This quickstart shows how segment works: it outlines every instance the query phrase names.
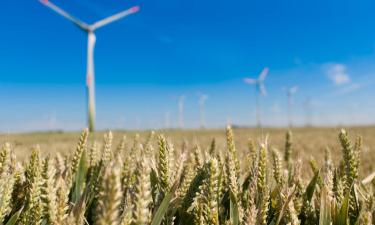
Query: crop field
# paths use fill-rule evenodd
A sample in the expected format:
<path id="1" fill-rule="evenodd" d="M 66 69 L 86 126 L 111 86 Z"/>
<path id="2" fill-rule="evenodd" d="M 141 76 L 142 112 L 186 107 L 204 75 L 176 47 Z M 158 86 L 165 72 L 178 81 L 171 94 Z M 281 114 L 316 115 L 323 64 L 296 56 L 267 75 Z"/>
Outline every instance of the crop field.
<path id="1" fill-rule="evenodd" d="M 79 136 L 79 132 L 75 133 L 52 133 L 45 132 L 41 133 L 11 134 L 0 134 L 0 143 L 10 142 L 14 147 L 14 152 L 18 160 L 23 160 L 30 155 L 32 147 L 39 145 L 42 155 L 50 154 L 53 156 L 58 152 L 62 154 L 73 152 Z M 341 147 L 338 138 L 338 134 L 341 128 L 293 128 L 293 158 L 300 158 L 304 161 L 314 158 L 320 163 L 324 158 L 325 148 L 329 147 L 332 153 L 333 160 L 337 161 L 341 159 Z M 156 131 L 156 134 L 164 134 L 175 146 L 175 148 L 180 148 L 184 143 L 191 148 L 198 144 L 203 149 L 208 148 L 212 140 L 215 139 L 218 149 L 222 150 L 226 150 L 226 138 L 224 129 L 216 129 L 214 130 L 188 130 L 184 131 L 174 130 L 168 130 Z M 282 153 L 285 147 L 285 137 L 287 129 L 278 128 L 250 129 L 240 128 L 234 129 L 236 146 L 239 156 L 245 155 L 248 151 L 248 141 L 260 142 L 268 134 L 269 144 L 276 148 Z M 369 126 L 367 127 L 351 127 L 347 128 L 349 134 L 353 140 L 357 136 L 362 136 L 364 144 L 361 157 L 361 172 L 364 176 L 368 173 L 375 171 L 375 134 L 375 127 Z M 122 139 L 125 134 L 127 147 L 131 147 L 134 143 L 134 138 L 138 133 L 140 144 L 148 138 L 150 131 L 135 132 L 113 131 L 113 145 L 116 146 Z M 94 134 L 89 134 L 89 141 L 91 145 L 94 140 L 101 146 L 105 132 L 97 132 Z M 157 145 L 157 138 L 152 143 Z"/>
<path id="2" fill-rule="evenodd" d="M 337 225 L 360 224 L 374 224 L 375 218 L 374 204 L 375 184 L 372 174 L 375 170 L 375 127 L 331 128 L 294 128 L 290 131 L 283 129 L 259 129 L 231 128 L 212 130 L 173 130 L 132 132 L 116 131 L 91 134 L 86 130 L 81 133 L 57 133 L 1 134 L 0 139 L 2 146 L 0 157 L 0 222 L 7 224 L 122 224 L 142 225 L 177 224 L 222 224 L 243 225 L 312 224 Z"/>
<path id="3" fill-rule="evenodd" d="M 0 119 L 0 225 L 375 225 L 375 100 L 374 8 L 375 1 L 292 1 L 155 1 L 88 0 L 84 1 L 40 0 L 36 1 L 7 1 L 1 5 L 0 68 Z"/>

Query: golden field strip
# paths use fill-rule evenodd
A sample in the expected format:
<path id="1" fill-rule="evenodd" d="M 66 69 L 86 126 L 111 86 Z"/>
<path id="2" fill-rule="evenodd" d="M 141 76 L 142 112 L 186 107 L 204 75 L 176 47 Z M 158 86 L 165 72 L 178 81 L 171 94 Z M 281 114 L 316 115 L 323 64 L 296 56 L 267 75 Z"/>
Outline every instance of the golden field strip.
<path id="1" fill-rule="evenodd" d="M 304 160 L 309 160 L 312 156 L 319 162 L 323 161 L 325 148 L 328 147 L 331 149 L 333 161 L 341 158 L 341 148 L 337 137 L 339 132 L 342 127 L 327 127 L 325 128 L 292 128 L 293 136 L 293 158 L 299 157 Z M 31 148 L 38 144 L 43 155 L 49 153 L 53 155 L 57 152 L 64 154 L 69 151 L 73 152 L 79 136 L 81 132 L 73 132 L 63 133 L 57 132 L 51 133 L 47 133 L 4 134 L 0 134 L 0 144 L 10 142 L 14 147 L 17 158 L 21 160 L 30 155 Z M 200 130 L 187 130 L 183 131 L 177 130 L 158 130 L 155 134 L 163 134 L 172 141 L 176 148 L 180 147 L 184 141 L 192 148 L 197 142 L 201 148 L 209 147 L 213 138 L 215 138 L 218 148 L 225 148 L 225 129 Z M 256 142 L 261 141 L 267 134 L 269 137 L 269 143 L 283 153 L 285 145 L 285 134 L 288 129 L 284 128 L 265 128 L 261 129 L 253 128 L 239 128 L 234 130 L 235 139 L 237 150 L 240 155 L 245 154 L 248 150 L 248 140 L 250 139 Z M 353 139 L 358 135 L 362 136 L 364 145 L 361 157 L 361 169 L 360 171 L 363 176 L 370 172 L 375 171 L 375 126 L 367 126 L 365 127 L 344 127 Z M 116 146 L 125 134 L 127 138 L 127 143 L 130 147 L 136 134 L 140 134 L 140 141 L 145 140 L 151 131 L 142 131 L 138 132 L 134 131 L 119 131 L 113 130 L 114 146 Z M 100 145 L 103 139 L 105 132 L 97 132 L 89 136 L 90 141 L 95 140 Z"/>

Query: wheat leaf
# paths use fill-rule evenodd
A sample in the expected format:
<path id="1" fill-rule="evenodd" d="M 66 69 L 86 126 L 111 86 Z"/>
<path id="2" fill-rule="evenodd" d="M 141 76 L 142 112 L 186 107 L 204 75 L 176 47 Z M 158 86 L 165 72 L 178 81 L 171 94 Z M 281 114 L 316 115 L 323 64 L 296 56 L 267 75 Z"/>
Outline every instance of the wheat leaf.
<path id="1" fill-rule="evenodd" d="M 82 194 L 83 189 L 87 171 L 87 170 L 86 151 L 83 151 L 81 156 L 79 164 L 77 173 L 76 173 L 74 185 L 74 192 L 72 198 L 73 203 L 76 203 L 80 198 Z"/>
<path id="2" fill-rule="evenodd" d="M 236 198 L 233 193 L 234 192 L 230 191 L 230 213 L 231 225 L 238 225 L 239 223 L 239 217 L 238 204 Z"/>
<path id="3" fill-rule="evenodd" d="M 7 222 L 6 225 L 15 225 L 17 222 L 23 210 L 23 206 L 22 208 L 17 211 L 17 212 L 13 214 Z"/>
<path id="4" fill-rule="evenodd" d="M 164 198 L 154 216 L 152 220 L 151 225 L 160 225 L 162 221 L 164 216 L 168 209 L 172 198 L 177 188 L 178 184 L 177 180 L 171 188 L 170 192 L 166 194 Z"/>

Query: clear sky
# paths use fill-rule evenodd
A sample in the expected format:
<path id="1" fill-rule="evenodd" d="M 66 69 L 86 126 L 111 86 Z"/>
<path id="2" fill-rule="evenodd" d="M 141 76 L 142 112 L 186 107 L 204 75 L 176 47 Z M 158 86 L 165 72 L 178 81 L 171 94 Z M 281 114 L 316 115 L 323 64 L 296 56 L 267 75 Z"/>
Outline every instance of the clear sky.
<path id="1" fill-rule="evenodd" d="M 294 97 L 293 112 L 295 124 L 302 125 L 306 122 L 305 101 L 311 99 L 311 117 L 315 125 L 362 124 L 375 124 L 375 2 L 371 0 L 356 1 L 328 0 L 257 0 L 253 1 L 243 0 L 157 0 L 153 1 L 135 0 L 55 0 L 54 3 L 87 23 L 91 23 L 131 6 L 140 5 L 142 11 L 96 31 L 97 43 L 95 52 L 97 99 L 97 127 L 101 129 L 112 128 L 159 128 L 165 126 L 165 116 L 169 114 L 170 126 L 177 126 L 178 95 L 186 95 L 184 117 L 185 126 L 190 128 L 199 126 L 198 91 L 209 95 L 206 105 L 206 117 L 208 127 L 222 127 L 229 119 L 233 124 L 246 125 L 255 125 L 254 87 L 244 84 L 243 77 L 257 77 L 265 65 L 271 69 L 265 81 L 268 96 L 262 99 L 262 119 L 264 124 L 270 126 L 286 126 L 286 96 L 282 88 L 297 85 L 301 88 Z M 1 0 L 0 24 L 0 131 L 22 131 L 55 129 L 76 130 L 86 125 L 86 102 L 85 81 L 87 36 L 69 22 L 42 5 L 36 0 Z"/>

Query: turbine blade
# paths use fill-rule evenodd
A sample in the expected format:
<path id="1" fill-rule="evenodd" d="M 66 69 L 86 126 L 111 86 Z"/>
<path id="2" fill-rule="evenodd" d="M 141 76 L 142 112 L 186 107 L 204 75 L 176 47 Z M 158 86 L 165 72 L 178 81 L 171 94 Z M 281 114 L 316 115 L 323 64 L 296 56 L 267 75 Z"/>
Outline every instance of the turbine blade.
<path id="1" fill-rule="evenodd" d="M 260 94 L 263 96 L 267 96 L 267 92 L 264 84 L 262 83 L 260 83 L 259 86 Z"/>
<path id="2" fill-rule="evenodd" d="M 92 26 L 90 26 L 92 29 L 93 30 L 97 29 L 106 25 L 113 22 L 118 20 L 129 15 L 136 13 L 140 10 L 140 8 L 139 6 L 135 6 L 128 9 L 113 15 L 99 21 L 94 23 Z"/>
<path id="3" fill-rule="evenodd" d="M 86 31 L 89 29 L 88 25 L 67 13 L 67 12 L 57 6 L 48 0 L 39 0 L 42 4 L 48 7 L 54 11 L 72 22 L 80 28 Z"/>
<path id="4" fill-rule="evenodd" d="M 250 78 L 244 78 L 244 80 L 243 81 L 248 84 L 254 84 L 258 82 L 254 79 Z"/>
<path id="5" fill-rule="evenodd" d="M 269 68 L 267 67 L 265 68 L 264 68 L 259 76 L 258 80 L 263 81 L 266 77 L 269 71 Z"/>

